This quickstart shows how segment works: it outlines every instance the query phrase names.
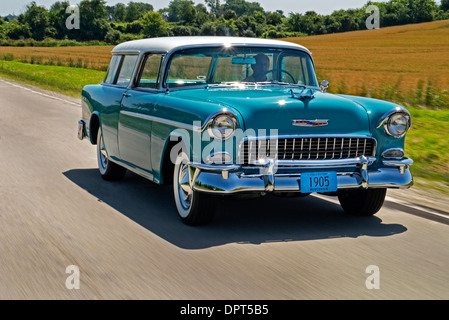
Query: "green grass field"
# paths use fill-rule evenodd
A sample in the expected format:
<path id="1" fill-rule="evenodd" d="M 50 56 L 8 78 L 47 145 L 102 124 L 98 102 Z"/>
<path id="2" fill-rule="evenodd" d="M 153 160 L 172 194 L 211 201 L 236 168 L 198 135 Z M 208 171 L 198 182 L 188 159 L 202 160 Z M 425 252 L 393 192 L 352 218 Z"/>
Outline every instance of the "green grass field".
<path id="1" fill-rule="evenodd" d="M 417 184 L 437 189 L 441 191 L 449 192 L 449 163 L 447 160 L 449 156 L 449 111 L 428 110 L 408 107 L 408 109 L 411 113 L 412 117 L 412 127 L 407 134 L 405 150 L 406 154 L 416 162 L 412 167 L 412 173 L 419 179 L 415 179 Z M 431 184 L 431 181 L 438 181 L 440 184 Z"/>
<path id="2" fill-rule="evenodd" d="M 53 66 L 30 64 L 23 63 L 15 61 L 0 61 L 0 76 L 8 78 L 22 81 L 26 83 L 72 96 L 79 97 L 82 89 L 84 85 L 98 83 L 102 81 L 105 75 L 105 71 L 99 71 L 87 69 L 66 67 L 62 66 Z"/>

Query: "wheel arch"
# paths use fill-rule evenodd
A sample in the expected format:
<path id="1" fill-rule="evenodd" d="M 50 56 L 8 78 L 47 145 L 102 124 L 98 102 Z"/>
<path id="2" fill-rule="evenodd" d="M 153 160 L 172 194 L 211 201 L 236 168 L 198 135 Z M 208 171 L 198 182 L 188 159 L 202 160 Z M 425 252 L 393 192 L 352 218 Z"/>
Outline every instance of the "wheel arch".
<path id="1" fill-rule="evenodd" d="M 184 133 L 176 131 L 172 131 L 166 141 L 164 146 L 161 164 L 160 173 L 160 184 L 170 184 L 173 179 L 173 174 L 174 164 L 171 158 L 171 152 L 174 147 L 180 143 L 183 143 L 185 147 L 188 145 L 188 141 L 190 141 L 189 137 Z"/>
<path id="2" fill-rule="evenodd" d="M 96 145 L 97 143 L 97 135 L 101 125 L 100 118 L 98 112 L 94 112 L 91 116 L 89 122 L 89 135 L 91 144 Z"/>

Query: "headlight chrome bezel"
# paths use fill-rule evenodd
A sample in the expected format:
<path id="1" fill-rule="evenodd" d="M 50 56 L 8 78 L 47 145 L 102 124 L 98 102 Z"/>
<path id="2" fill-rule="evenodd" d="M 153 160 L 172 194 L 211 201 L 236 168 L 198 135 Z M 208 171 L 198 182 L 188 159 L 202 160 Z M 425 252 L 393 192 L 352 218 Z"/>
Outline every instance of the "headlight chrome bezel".
<path id="1" fill-rule="evenodd" d="M 386 134 L 393 137 L 398 139 L 404 137 L 408 131 L 411 127 L 411 117 L 410 113 L 405 108 L 398 107 L 392 110 L 391 110 L 382 116 L 378 125 L 377 128 L 383 126 Z M 405 129 L 403 131 L 399 132 L 392 126 L 396 125 L 393 123 L 396 117 L 402 117 L 403 117 Z"/>
<path id="2" fill-rule="evenodd" d="M 216 113 L 211 116 L 206 123 L 206 127 L 210 137 L 211 137 L 219 141 L 224 141 L 229 139 L 234 136 L 235 131 L 238 126 L 238 120 L 236 115 L 226 109 Z M 227 122 L 228 125 L 222 125 Z"/>

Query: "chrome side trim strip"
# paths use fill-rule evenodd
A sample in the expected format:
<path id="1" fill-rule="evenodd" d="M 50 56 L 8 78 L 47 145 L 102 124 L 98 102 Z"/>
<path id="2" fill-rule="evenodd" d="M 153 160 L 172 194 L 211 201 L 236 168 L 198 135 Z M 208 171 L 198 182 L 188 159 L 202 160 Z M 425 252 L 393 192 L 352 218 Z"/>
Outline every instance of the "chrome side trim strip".
<path id="1" fill-rule="evenodd" d="M 187 124 L 171 120 L 164 119 L 159 117 L 152 116 L 138 113 L 126 111 L 120 111 L 121 114 L 128 116 L 156 122 L 165 124 L 169 125 L 188 130 L 196 131 L 201 132 L 202 128 L 198 126 L 192 125 Z"/>
<path id="2" fill-rule="evenodd" d="M 207 129 L 210 124 L 214 119 L 217 115 L 226 114 L 230 116 L 234 119 L 236 128 L 240 127 L 240 125 L 236 114 L 229 110 L 224 107 L 222 110 L 215 112 L 209 116 L 201 127 L 192 124 L 192 125 L 180 122 L 153 116 L 127 111 L 120 111 L 121 114 L 150 121 L 152 121 L 169 125 L 184 129 L 198 132 L 202 132 Z"/>

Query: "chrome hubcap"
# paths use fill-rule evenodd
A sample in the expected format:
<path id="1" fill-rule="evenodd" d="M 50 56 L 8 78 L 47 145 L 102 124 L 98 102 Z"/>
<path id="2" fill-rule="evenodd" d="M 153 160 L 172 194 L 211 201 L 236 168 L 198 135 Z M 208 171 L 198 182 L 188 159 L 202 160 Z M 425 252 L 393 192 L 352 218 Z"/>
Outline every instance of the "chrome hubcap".
<path id="1" fill-rule="evenodd" d="M 106 149 L 104 144 L 103 139 L 104 138 L 100 137 L 99 147 L 100 155 L 99 153 L 100 158 L 100 162 L 103 168 L 106 168 L 107 164 L 107 156 Z"/>
<path id="2" fill-rule="evenodd" d="M 189 169 L 188 165 L 184 164 L 181 164 L 180 167 L 178 179 L 178 189 L 179 199 L 181 203 L 182 206 L 186 209 L 190 208 L 192 199 L 193 191 L 190 185 L 189 173 Z"/>

